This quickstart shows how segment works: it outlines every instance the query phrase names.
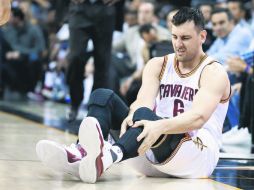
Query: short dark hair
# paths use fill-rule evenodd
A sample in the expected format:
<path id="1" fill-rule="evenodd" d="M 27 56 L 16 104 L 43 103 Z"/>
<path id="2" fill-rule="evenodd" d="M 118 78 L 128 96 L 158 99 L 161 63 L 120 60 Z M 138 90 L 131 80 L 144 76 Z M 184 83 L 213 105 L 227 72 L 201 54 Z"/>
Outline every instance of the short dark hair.
<path id="1" fill-rule="evenodd" d="M 156 30 L 156 28 L 151 24 L 143 24 L 145 25 L 141 25 L 139 28 L 139 32 L 141 36 L 143 33 L 149 33 L 152 29 Z"/>
<path id="2" fill-rule="evenodd" d="M 184 23 L 193 21 L 196 27 L 201 30 L 204 30 L 205 24 L 204 17 L 202 13 L 199 9 L 186 7 L 182 7 L 184 8 L 180 8 L 177 13 L 173 16 L 172 23 L 173 25 L 178 26 L 184 24 Z"/>
<path id="3" fill-rule="evenodd" d="M 15 7 L 14 6 L 11 10 L 14 17 L 16 17 L 23 21 L 25 18 L 25 16 L 23 12 L 20 8 Z"/>
<path id="4" fill-rule="evenodd" d="M 229 9 L 227 8 L 217 8 L 212 11 L 211 16 L 213 16 L 215 14 L 222 13 L 226 13 L 227 16 L 229 20 L 233 20 L 233 16 Z"/>

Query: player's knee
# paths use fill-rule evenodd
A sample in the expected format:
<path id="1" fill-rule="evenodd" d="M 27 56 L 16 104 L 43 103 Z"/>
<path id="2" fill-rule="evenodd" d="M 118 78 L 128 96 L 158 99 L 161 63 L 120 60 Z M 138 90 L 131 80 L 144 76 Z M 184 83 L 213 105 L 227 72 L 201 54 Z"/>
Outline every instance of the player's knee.
<path id="1" fill-rule="evenodd" d="M 101 88 L 94 90 L 91 95 L 90 98 L 88 105 L 88 107 L 92 105 L 102 106 L 106 106 L 108 104 L 114 93 L 112 90 Z"/>
<path id="2" fill-rule="evenodd" d="M 149 119 L 147 118 L 150 114 L 151 115 L 152 110 L 146 107 L 142 107 L 140 108 L 139 108 L 134 112 L 133 119 L 134 122 L 137 121 L 144 119 Z"/>

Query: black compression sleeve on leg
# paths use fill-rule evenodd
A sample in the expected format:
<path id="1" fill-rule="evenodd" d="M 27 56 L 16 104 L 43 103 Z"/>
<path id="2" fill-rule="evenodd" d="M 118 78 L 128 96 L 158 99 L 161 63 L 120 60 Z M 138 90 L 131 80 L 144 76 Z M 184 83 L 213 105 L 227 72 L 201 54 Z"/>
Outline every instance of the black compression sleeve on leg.
<path id="1" fill-rule="evenodd" d="M 87 116 L 95 117 L 99 122 L 100 123 L 104 139 L 107 139 L 110 129 L 119 130 L 120 130 L 121 124 L 123 120 L 127 117 L 129 109 L 125 103 L 111 90 L 107 89 L 97 89 L 91 94 L 88 107 L 88 112 Z"/>
<path id="2" fill-rule="evenodd" d="M 129 128 L 123 136 L 117 141 L 116 145 L 117 145 L 122 149 L 123 153 L 123 159 L 121 160 L 127 160 L 125 159 L 132 158 L 138 156 L 138 152 L 137 151 L 140 145 L 141 145 L 143 141 L 142 139 L 139 143 L 137 140 L 137 137 L 142 133 L 143 129 L 143 127 L 140 127 L 136 128 Z M 136 110 L 133 116 L 133 120 L 134 122 L 137 121 L 144 119 L 149 120 L 157 120 L 162 119 L 156 115 L 153 111 L 146 107 L 143 107 Z"/>
<path id="3" fill-rule="evenodd" d="M 137 151 L 139 147 L 143 141 L 143 140 L 139 142 L 137 141 L 137 137 L 141 134 L 143 129 L 141 127 L 139 128 L 132 128 L 128 129 L 124 135 L 114 144 L 118 146 L 119 146 L 123 152 L 123 157 L 122 161 L 124 160 L 138 156 L 138 152 Z"/>
<path id="4" fill-rule="evenodd" d="M 154 154 L 155 157 L 159 163 L 166 161 L 166 159 L 170 157 L 170 156 L 177 147 L 178 145 L 185 136 L 185 134 L 170 134 L 172 135 L 167 135 L 167 136 L 163 143 L 157 147 L 151 149 Z"/>

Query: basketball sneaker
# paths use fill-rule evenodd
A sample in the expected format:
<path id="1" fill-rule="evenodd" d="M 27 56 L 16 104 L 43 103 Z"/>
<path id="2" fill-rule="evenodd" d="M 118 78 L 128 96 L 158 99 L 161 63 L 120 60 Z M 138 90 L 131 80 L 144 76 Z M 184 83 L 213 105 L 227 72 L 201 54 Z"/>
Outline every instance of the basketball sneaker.
<path id="1" fill-rule="evenodd" d="M 82 148 L 80 144 L 72 144 L 69 146 L 59 144 L 53 141 L 47 140 L 42 140 L 37 143 L 36 147 L 36 151 L 39 158 L 43 163 L 45 165 L 56 171 L 57 171 L 70 174 L 79 178 L 79 166 L 81 159 L 87 155 L 86 151 Z"/>
<path id="2" fill-rule="evenodd" d="M 97 180 L 102 174 L 113 162 L 110 151 L 111 145 L 111 144 L 105 141 L 104 140 L 100 125 L 97 119 L 93 117 L 86 117 L 82 122 L 80 126 L 79 133 L 79 142 L 83 148 L 87 151 L 87 156 L 83 157 L 80 163 L 79 167 L 79 171 L 80 177 L 83 182 L 90 183 L 95 183 Z"/>

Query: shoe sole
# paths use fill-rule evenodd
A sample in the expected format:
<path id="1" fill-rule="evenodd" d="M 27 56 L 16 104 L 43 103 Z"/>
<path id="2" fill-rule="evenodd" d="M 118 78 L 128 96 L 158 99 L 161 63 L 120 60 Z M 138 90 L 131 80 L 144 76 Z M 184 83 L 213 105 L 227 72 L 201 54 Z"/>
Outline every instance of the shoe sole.
<path id="1" fill-rule="evenodd" d="M 87 151 L 87 156 L 82 159 L 80 163 L 79 170 L 79 174 L 82 181 L 88 183 L 95 183 L 102 172 L 103 169 L 101 157 L 102 157 L 102 149 L 104 145 L 102 133 L 98 124 L 98 121 L 94 118 L 90 117 L 86 117 L 82 122 L 80 126 L 79 133 L 79 142 L 83 148 Z"/>
<path id="2" fill-rule="evenodd" d="M 75 167 L 74 164 L 68 162 L 68 158 L 66 150 L 63 148 L 58 144 L 54 142 L 46 140 L 42 140 L 38 142 L 36 146 L 36 151 L 39 158 L 43 163 L 45 165 L 56 171 L 63 173 L 67 173 L 77 177 L 79 178 L 79 175 L 78 166 Z"/>

